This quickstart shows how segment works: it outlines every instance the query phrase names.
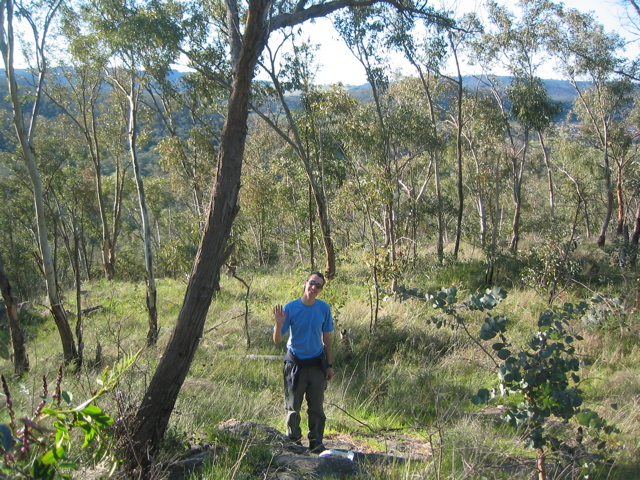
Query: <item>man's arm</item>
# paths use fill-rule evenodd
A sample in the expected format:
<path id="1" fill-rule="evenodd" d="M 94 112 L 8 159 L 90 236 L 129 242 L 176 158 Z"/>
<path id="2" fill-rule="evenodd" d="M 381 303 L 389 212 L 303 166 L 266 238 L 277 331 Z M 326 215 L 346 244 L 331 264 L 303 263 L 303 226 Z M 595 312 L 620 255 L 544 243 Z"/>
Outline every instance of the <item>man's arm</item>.
<path id="1" fill-rule="evenodd" d="M 273 331 L 273 342 L 278 343 L 283 339 L 282 331 L 282 327 L 286 318 L 286 314 L 283 309 L 283 305 L 276 305 L 274 309 L 274 313 L 275 327 Z"/>
<path id="2" fill-rule="evenodd" d="M 323 332 L 322 337 L 324 349 L 328 364 L 332 364 L 332 332 Z M 334 376 L 334 372 L 333 367 L 328 367 L 326 373 L 326 377 L 327 381 L 331 380 Z"/>

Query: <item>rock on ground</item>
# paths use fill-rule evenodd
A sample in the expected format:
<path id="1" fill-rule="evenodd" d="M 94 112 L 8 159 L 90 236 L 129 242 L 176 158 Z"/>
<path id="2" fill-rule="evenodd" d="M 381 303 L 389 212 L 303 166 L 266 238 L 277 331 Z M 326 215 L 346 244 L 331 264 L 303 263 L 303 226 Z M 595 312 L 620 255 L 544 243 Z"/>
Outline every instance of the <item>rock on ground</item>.
<path id="1" fill-rule="evenodd" d="M 409 460 L 425 460 L 431 455 L 430 448 L 421 442 L 412 442 L 405 438 L 394 438 L 385 443 L 388 450 L 384 453 L 372 452 L 364 445 L 359 445 L 346 435 L 327 436 L 324 443 L 326 448 L 354 452 L 354 460 L 338 455 L 319 456 L 309 452 L 308 448 L 291 442 L 284 434 L 270 426 L 253 422 L 242 422 L 235 420 L 229 420 L 218 425 L 219 429 L 235 437 L 254 444 L 261 444 L 268 447 L 272 454 L 272 460 L 258 476 L 265 480 L 304 480 L 329 478 L 336 479 L 360 478 L 370 464 L 391 463 L 397 464 Z M 168 477 L 174 480 L 183 477 L 220 453 L 204 445 L 200 445 L 170 466 Z"/>

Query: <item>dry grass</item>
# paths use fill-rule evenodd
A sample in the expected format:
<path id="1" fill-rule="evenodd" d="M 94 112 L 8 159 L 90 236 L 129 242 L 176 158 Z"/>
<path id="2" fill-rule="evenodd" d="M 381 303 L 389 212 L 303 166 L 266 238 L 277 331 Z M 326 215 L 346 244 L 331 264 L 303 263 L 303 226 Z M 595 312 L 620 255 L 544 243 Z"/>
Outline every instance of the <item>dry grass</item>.
<path id="1" fill-rule="evenodd" d="M 493 415 L 484 414 L 469 401 L 478 388 L 496 386 L 494 365 L 460 329 L 436 328 L 426 322 L 434 312 L 424 303 L 388 299 L 381 303 L 374 335 L 370 333 L 371 307 L 366 276 L 359 266 L 329 284 L 322 296 L 334 306 L 338 329 L 350 330 L 348 346 L 335 337 L 337 375 L 327 391 L 328 417 L 327 439 L 352 443 L 355 448 L 374 453 L 399 449 L 422 458 L 421 462 L 372 471 L 371 478 L 523 479 L 531 475 L 533 452 L 523 449 L 519 432 L 508 427 Z M 281 392 L 281 362 L 284 346 L 271 342 L 271 313 L 274 304 L 284 302 L 299 294 L 302 281 L 296 272 L 277 275 L 254 272 L 239 272 L 251 285 L 249 321 L 251 348 L 247 350 L 244 326 L 244 287 L 234 278 L 223 278 L 222 290 L 212 304 L 201 343 L 171 419 L 167 442 L 179 451 L 186 445 L 213 437 L 217 423 L 233 418 L 263 423 L 284 431 Z M 579 346 L 580 357 L 591 362 L 582 372 L 585 404 L 619 427 L 620 433 L 610 439 L 607 456 L 622 465 L 610 478 L 623 479 L 630 469 L 640 466 L 640 349 L 634 330 L 589 328 L 576 324 L 586 339 Z M 86 306 L 99 304 L 103 307 L 85 320 L 86 366 L 81 375 L 67 374 L 63 384 L 80 402 L 92 389 L 102 368 L 144 344 L 146 331 L 143 290 L 133 284 L 96 283 L 85 298 Z M 185 283 L 162 280 L 160 286 L 160 336 L 158 348 L 146 350 L 134 368 L 123 378 L 118 396 L 101 399 L 105 410 L 119 416 L 136 408 L 168 339 L 184 294 Z M 49 318 L 35 319 L 27 325 L 32 372 L 20 381 L 11 382 L 18 411 L 28 414 L 37 402 L 43 374 L 53 383 L 61 357 L 56 330 Z M 539 313 L 545 308 L 545 300 L 532 290 L 513 290 L 496 310 L 510 317 L 509 338 L 517 345 L 524 345 L 535 328 Z M 483 316 L 467 318 L 472 333 L 479 327 Z M 102 349 L 102 366 L 93 366 L 98 342 Z M 424 275 L 415 275 L 412 281 L 428 283 Z M 607 478 L 595 469 L 590 478 Z M 12 366 L 6 361 L 3 368 L 8 373 Z M 168 458 L 177 451 L 167 447 Z"/>

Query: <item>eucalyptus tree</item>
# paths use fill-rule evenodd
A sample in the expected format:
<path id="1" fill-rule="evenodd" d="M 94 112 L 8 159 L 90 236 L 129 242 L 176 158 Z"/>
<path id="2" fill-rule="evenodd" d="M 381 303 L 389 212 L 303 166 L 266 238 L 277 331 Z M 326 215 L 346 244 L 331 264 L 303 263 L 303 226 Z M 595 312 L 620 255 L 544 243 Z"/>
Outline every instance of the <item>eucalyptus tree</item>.
<path id="1" fill-rule="evenodd" d="M 628 124 L 630 117 L 624 107 L 620 112 L 623 117 L 617 118 L 612 123 L 611 134 L 612 143 L 610 152 L 615 164 L 616 180 L 617 220 L 616 234 L 619 235 L 623 234 L 624 229 L 628 228 L 627 213 L 627 198 L 633 199 L 633 186 L 637 177 L 637 170 L 632 167 L 637 165 L 639 157 L 639 146 L 637 133 L 632 131 L 628 128 Z M 628 88 L 635 90 L 635 85 L 628 85 Z M 629 186 L 632 188 L 625 188 Z"/>
<path id="2" fill-rule="evenodd" d="M 447 37 L 451 54 L 455 67 L 455 76 L 448 77 L 455 86 L 456 96 L 456 103 L 455 115 L 451 114 L 451 120 L 455 127 L 456 131 L 456 159 L 458 174 L 457 184 L 458 204 L 458 210 L 454 250 L 453 257 L 457 262 L 462 232 L 462 222 L 464 210 L 463 175 L 463 130 L 464 126 L 463 107 L 464 88 L 459 55 L 459 52 L 468 41 L 467 37 L 481 30 L 481 29 L 475 16 L 467 16 L 464 23 L 471 26 L 465 34 L 449 29 L 447 32 Z"/>
<path id="3" fill-rule="evenodd" d="M 368 246 L 367 263 L 371 272 L 371 329 L 375 329 L 380 298 L 380 291 L 388 285 L 395 289 L 395 282 L 412 252 L 415 258 L 419 232 L 425 231 L 429 223 L 426 188 L 432 175 L 433 165 L 429 150 L 434 144 L 431 130 L 423 127 L 429 122 L 430 114 L 420 83 L 412 79 L 400 79 L 390 85 L 384 96 L 384 120 L 388 128 L 389 157 L 386 162 L 393 165 L 387 170 L 380 158 L 381 146 L 385 144 L 379 140 L 380 122 L 376 106 L 372 103 L 361 103 L 350 108 L 343 101 L 337 110 L 344 110 L 337 122 L 334 135 L 341 145 L 343 160 L 350 170 L 344 190 L 349 196 L 363 218 Z M 379 236 L 385 234 L 385 221 L 390 196 L 392 201 L 394 224 L 395 250 L 386 245 L 380 249 Z"/>
<path id="4" fill-rule="evenodd" d="M 219 289 L 220 271 L 231 253 L 228 243 L 233 223 L 238 211 L 238 198 L 246 138 L 250 94 L 256 66 L 272 32 L 288 26 L 293 26 L 349 6 L 356 7 L 373 3 L 356 0 L 322 2 L 310 4 L 303 2 L 284 2 L 274 3 L 267 0 L 251 0 L 246 4 L 239 5 L 236 1 L 226 1 L 226 34 L 230 45 L 231 89 L 227 107 L 227 114 L 220 139 L 217 175 L 214 183 L 206 222 L 183 303 L 172 335 L 137 412 L 127 456 L 129 472 L 138 471 L 146 475 L 166 430 L 172 410 L 192 361 L 202 333 L 209 306 L 215 292 Z M 395 2 L 396 6 L 409 12 L 417 12 L 415 5 Z"/>
<path id="5" fill-rule="evenodd" d="M 149 95 L 144 100 L 162 121 L 168 135 L 161 139 L 156 149 L 160 156 L 160 166 L 170 174 L 177 190 L 184 190 L 191 198 L 186 200 L 191 214 L 202 228 L 206 212 L 206 190 L 215 172 L 216 146 L 219 142 L 219 131 L 223 115 L 222 108 L 228 89 L 216 83 L 207 81 L 199 72 L 182 75 L 176 82 L 166 78 L 155 78 L 145 86 Z"/>
<path id="6" fill-rule="evenodd" d="M 305 137 L 308 137 L 317 162 L 316 167 L 319 175 L 322 192 L 331 201 L 331 226 L 336 238 L 341 232 L 347 245 L 350 240 L 357 216 L 362 213 L 360 201 L 355 201 L 349 188 L 351 184 L 351 163 L 346 152 L 351 141 L 363 127 L 358 118 L 359 103 L 340 83 L 327 88 L 315 88 L 304 97 L 305 115 L 301 118 Z M 362 243 L 368 227 L 364 227 L 358 232 L 362 236 Z"/>
<path id="7" fill-rule="evenodd" d="M 150 203 L 158 229 L 164 232 L 164 241 L 158 241 L 157 262 L 160 274 L 184 277 L 188 274 L 195 254 L 195 249 L 206 219 L 207 191 L 215 175 L 217 148 L 228 87 L 209 81 L 201 72 L 190 72 L 170 77 L 154 76 L 146 85 L 147 94 L 142 97 L 150 112 L 160 119 L 164 128 L 163 136 L 152 151 L 159 156 L 158 163 L 165 177 L 163 182 L 159 179 L 153 179 L 153 187 L 164 184 L 166 189 L 158 199 L 158 204 Z"/>
<path id="8" fill-rule="evenodd" d="M 463 169 L 463 130 L 464 126 L 463 107 L 464 89 L 460 55 L 462 50 L 483 30 L 475 14 L 468 14 L 456 22 L 440 22 L 420 26 L 427 34 L 422 33 L 423 39 L 422 44 L 416 44 L 414 38 L 419 36 L 410 34 L 417 27 L 398 16 L 394 24 L 394 33 L 390 41 L 399 48 L 416 71 L 424 89 L 431 113 L 430 129 L 435 140 L 441 143 L 440 137 L 448 136 L 443 120 L 448 116 L 450 123 L 455 127 L 455 154 L 457 170 L 457 179 L 456 186 L 458 201 L 458 207 L 453 256 L 457 260 L 460 246 L 464 208 Z M 438 257 L 442 262 L 443 254 L 443 234 L 444 230 L 440 179 L 441 147 L 437 145 L 431 149 L 434 158 L 436 191 L 439 205 L 438 218 Z M 439 87 L 447 105 L 446 112 L 436 112 L 443 109 L 441 99 L 434 98 L 435 91 L 432 84 L 438 85 L 443 82 L 448 85 Z M 445 74 L 445 66 L 450 60 L 456 72 L 452 75 Z"/>
<path id="9" fill-rule="evenodd" d="M 594 202 L 593 199 L 602 198 L 602 177 L 599 164 L 600 152 L 592 147 L 589 143 L 576 139 L 575 128 L 569 121 L 565 120 L 558 130 L 558 135 L 553 139 L 555 156 L 554 163 L 558 171 L 562 173 L 567 182 L 558 182 L 559 192 L 565 199 L 565 205 L 581 212 L 581 219 L 584 224 L 584 236 L 589 240 L 592 236 L 592 218 L 600 207 L 601 202 Z"/>
<path id="10" fill-rule="evenodd" d="M 637 263 L 637 259 L 640 240 L 640 160 L 636 157 L 634 161 L 630 166 L 636 174 L 627 175 L 630 184 L 632 194 L 630 195 L 629 206 L 635 201 L 635 214 L 632 221 L 634 226 L 630 241 L 632 253 L 629 264 L 634 267 Z M 629 118 L 637 125 L 640 120 L 640 106 L 637 95 L 634 96 L 634 108 Z M 633 140 L 637 142 L 637 135 Z"/>
<path id="11" fill-rule="evenodd" d="M 440 67 L 446 56 L 445 48 L 440 29 L 433 36 L 425 35 L 423 45 L 417 46 L 411 31 L 414 27 L 413 23 L 409 23 L 406 18 L 400 17 L 393 24 L 393 34 L 390 40 L 391 45 L 399 48 L 410 63 L 415 68 L 422 86 L 429 112 L 428 127 L 428 131 L 433 140 L 433 144 L 428 150 L 433 168 L 427 169 L 427 180 L 433 175 L 435 185 L 437 229 L 437 238 L 436 247 L 438 260 L 442 263 L 444 256 L 444 236 L 445 228 L 441 180 L 441 170 L 444 142 L 442 128 L 443 127 L 441 105 L 438 100 L 442 93 L 442 84 L 437 81 L 440 71 Z M 420 190 L 424 192 L 424 188 Z"/>
<path id="12" fill-rule="evenodd" d="M 478 48 L 478 58 L 488 66 L 499 60 L 508 69 L 512 76 L 512 82 L 507 88 L 507 98 L 511 104 L 510 111 L 505 110 L 505 129 L 509 143 L 509 156 L 511 163 L 514 210 L 510 248 L 513 252 L 517 251 L 520 235 L 520 227 L 523 204 L 522 189 L 530 147 L 530 133 L 537 132 L 542 145 L 548 173 L 549 183 L 550 208 L 552 213 L 554 208 L 553 185 L 550 166 L 542 135 L 560 111 L 560 106 L 551 100 L 542 81 L 537 75 L 538 68 L 545 59 L 544 52 L 547 25 L 553 12 L 551 3 L 547 0 L 520 0 L 517 5 L 522 11 L 519 19 L 505 7 L 499 5 L 495 2 L 488 2 L 489 19 L 494 29 L 489 29 L 483 36 Z M 522 131 L 518 133 L 508 121 L 509 116 L 518 122 Z M 495 84 L 491 80 L 496 96 L 501 95 Z M 504 106 L 503 99 L 496 99 Z"/>
<path id="13" fill-rule="evenodd" d="M 181 16 L 180 8 L 175 9 L 170 1 L 161 6 L 156 2 L 135 1 L 121 2 L 110 0 L 96 0 L 85 3 L 82 7 L 82 16 L 91 31 L 74 39 L 76 47 L 88 37 L 91 43 L 95 43 L 109 55 L 106 71 L 106 81 L 118 92 L 126 98 L 126 129 L 129 152 L 138 196 L 144 251 L 146 278 L 146 304 L 148 315 L 147 345 L 156 345 L 158 332 L 157 317 L 157 290 L 155 281 L 151 229 L 139 156 L 139 114 L 145 85 L 150 79 L 151 71 L 158 78 L 167 77 L 170 65 L 178 56 L 178 47 L 183 35 L 171 15 Z"/>
<path id="14" fill-rule="evenodd" d="M 30 365 L 26 347 L 26 343 L 25 336 L 18 319 L 17 310 L 17 302 L 13 292 L 12 286 L 8 276 L 5 271 L 4 264 L 0 255 L 0 292 L 2 296 L 7 313 L 12 349 L 12 353 L 11 357 L 14 365 L 14 371 L 17 376 L 21 376 L 30 369 Z"/>
<path id="15" fill-rule="evenodd" d="M 313 54 L 309 45 L 294 45 L 292 54 L 284 54 L 283 64 L 279 72 L 277 66 L 278 54 L 267 45 L 266 52 L 266 60 L 259 63 L 271 80 L 274 92 L 281 109 L 276 115 L 282 114 L 286 120 L 286 127 L 280 127 L 277 118 L 267 116 L 259 109 L 255 110 L 287 143 L 302 163 L 306 174 L 311 198 L 315 206 L 315 213 L 309 212 L 313 216 L 317 215 L 320 225 L 322 241 L 324 246 L 326 261 L 324 271 L 328 279 L 332 279 L 336 274 L 336 257 L 330 221 L 328 199 L 324 185 L 324 166 L 327 154 L 331 156 L 335 151 L 326 152 L 322 148 L 321 132 L 318 123 L 314 121 L 314 113 L 312 109 L 313 99 L 318 89 L 313 84 L 314 79 L 312 71 Z M 302 103 L 300 112 L 292 112 L 285 94 L 296 90 L 300 91 Z M 313 246 L 313 220 L 309 218 L 310 234 L 311 265 L 314 265 Z M 280 47 L 289 39 L 287 35 Z"/>
<path id="16" fill-rule="evenodd" d="M 234 258 L 242 260 L 242 249 L 250 249 L 249 244 L 253 244 L 257 263 L 261 267 L 273 265 L 279 247 L 276 242 L 280 240 L 284 246 L 280 249 L 282 256 L 289 255 L 285 245 L 292 242 L 292 237 L 299 244 L 298 239 L 302 236 L 300 224 L 308 213 L 305 205 L 297 199 L 306 198 L 307 188 L 299 189 L 300 175 L 296 174 L 299 169 L 286 164 L 298 165 L 299 159 L 287 152 L 287 145 L 275 130 L 258 118 L 254 118 L 251 123 L 250 134 L 247 143 L 246 156 L 243 178 L 243 188 L 240 194 L 240 213 L 234 225 Z M 247 241 L 239 240 L 237 233 L 246 232 Z M 300 261 L 304 261 L 300 253 Z"/>
<path id="17" fill-rule="evenodd" d="M 85 347 L 83 327 L 82 286 L 84 280 L 90 278 L 93 253 L 92 246 L 100 245 L 99 226 L 96 221 L 96 211 L 94 199 L 94 178 L 84 162 L 86 151 L 81 132 L 75 128 L 67 115 L 59 115 L 52 118 L 45 118 L 41 120 L 38 148 L 42 175 L 46 182 L 47 188 L 45 203 L 55 237 L 57 270 L 61 273 L 60 277 L 75 287 L 75 332 L 78 348 L 78 356 L 75 362 L 77 372 L 83 364 Z"/>
<path id="18" fill-rule="evenodd" d="M 549 49 L 559 61 L 563 73 L 575 89 L 577 96 L 575 103 L 581 114 L 581 125 L 590 133 L 588 137 L 601 152 L 602 158 L 601 165 L 605 196 L 605 210 L 599 235 L 596 244 L 601 247 L 605 245 L 607 233 L 613 212 L 614 196 L 611 162 L 613 135 L 612 129 L 620 109 L 627 105 L 632 88 L 627 77 L 616 72 L 622 72 L 623 60 L 617 56 L 624 43 L 618 34 L 605 32 L 604 27 L 596 22 L 592 15 L 582 13 L 573 9 L 566 10 L 558 8 L 548 44 Z"/>
<path id="19" fill-rule="evenodd" d="M 514 195 L 516 211 L 516 215 L 520 214 L 522 202 L 521 201 L 522 177 L 525 162 L 526 148 L 530 133 L 536 131 L 547 171 L 547 179 L 550 213 L 551 218 L 554 218 L 555 202 L 554 185 L 549 151 L 545 143 L 544 134 L 562 111 L 562 104 L 551 99 L 542 80 L 538 77 L 532 76 L 530 77 L 515 77 L 507 91 L 507 97 L 512 104 L 511 111 L 513 118 L 519 122 L 523 129 L 525 147 L 522 153 L 522 161 L 518 169 L 514 164 L 514 174 L 513 179 L 515 187 Z M 518 223 L 514 217 L 514 237 L 517 243 Z M 512 240 L 512 249 L 516 249 Z"/>
<path id="20" fill-rule="evenodd" d="M 101 259 L 104 278 L 109 281 L 115 278 L 116 248 L 120 232 L 122 197 L 127 167 L 121 164 L 118 154 L 106 159 L 115 166 L 115 186 L 111 203 L 104 187 L 104 157 L 108 155 L 108 149 L 105 140 L 108 134 L 104 126 L 104 118 L 113 114 L 106 109 L 104 69 L 107 65 L 108 57 L 95 42 L 89 49 L 85 38 L 82 42 L 75 42 L 81 31 L 80 19 L 75 11 L 67 8 L 63 10 L 63 32 L 70 41 L 69 56 L 60 60 L 60 64 L 55 70 L 56 79 L 49 83 L 46 93 L 49 99 L 59 107 L 83 136 L 94 174 L 95 191 L 101 228 Z M 109 212 L 109 202 L 112 208 Z"/>
<path id="21" fill-rule="evenodd" d="M 353 10 L 348 14 L 337 18 L 335 24 L 342 37 L 356 59 L 364 68 L 373 98 L 373 114 L 370 120 L 372 124 L 368 130 L 371 134 L 363 145 L 368 152 L 365 156 L 372 160 L 371 167 L 379 171 L 379 187 L 382 231 L 384 236 L 384 247 L 389 251 L 391 264 L 395 266 L 397 259 L 396 205 L 398 192 L 396 175 L 397 161 L 393 154 L 392 131 L 389 115 L 392 108 L 392 99 L 388 92 L 390 81 L 388 63 L 385 57 L 386 51 L 382 34 L 385 28 L 384 17 L 389 11 L 384 3 L 363 9 Z M 374 271 L 378 268 L 374 264 Z"/>
<path id="22" fill-rule="evenodd" d="M 375 160 L 370 162 L 370 157 L 374 157 L 378 151 L 376 137 L 378 124 L 374 114 L 375 109 L 361 103 L 351 103 L 343 99 L 338 105 L 348 107 L 343 110 L 348 112 L 350 118 L 341 126 L 341 133 L 335 133 L 341 144 L 341 157 L 348 168 L 351 187 L 340 193 L 353 202 L 362 218 L 361 236 L 363 244 L 369 246 L 364 262 L 370 271 L 369 291 L 370 309 L 370 332 L 373 333 L 377 325 L 381 300 L 381 291 L 385 282 L 384 273 L 384 265 L 393 266 L 394 262 L 390 258 L 389 250 L 379 247 L 379 238 L 380 230 L 384 235 L 384 227 L 380 217 L 380 212 L 383 208 L 389 195 L 388 190 L 395 187 L 390 185 Z"/>
<path id="23" fill-rule="evenodd" d="M 442 238 L 440 227 L 444 217 L 439 187 L 436 191 L 435 203 L 428 187 L 435 175 L 437 160 L 434 152 L 443 150 L 440 137 L 434 136 L 434 130 L 424 127 L 433 121 L 434 107 L 424 89 L 424 78 L 419 79 L 408 77 L 397 81 L 390 87 L 389 92 L 393 99 L 394 108 L 389 112 L 389 118 L 394 134 L 394 148 L 398 157 L 397 181 L 399 186 L 398 207 L 398 235 L 404 240 L 401 244 L 409 240 L 415 259 L 417 244 L 425 239 L 418 236 L 419 232 L 432 230 L 432 223 L 427 218 L 435 211 L 437 220 L 436 227 L 438 238 Z M 432 78 L 433 82 L 429 91 L 442 101 L 446 92 L 446 85 Z M 403 220 L 405 228 L 400 228 Z"/>
<path id="24" fill-rule="evenodd" d="M 9 273 L 14 295 L 23 301 L 42 296 L 42 273 L 39 262 L 34 262 L 34 244 L 37 245 L 37 225 L 34 221 L 33 207 L 34 203 L 31 183 L 25 163 L 17 161 L 15 156 L 11 153 L 3 153 L 0 157 L 0 168 L 3 172 L 0 178 L 0 246 L 5 264 L 5 270 Z M 7 142 L 6 147 L 11 152 L 11 142 Z M 7 131 L 12 134 L 10 124 Z"/>
<path id="25" fill-rule="evenodd" d="M 462 132 L 465 142 L 465 154 L 471 158 L 473 167 L 468 170 L 465 183 L 471 194 L 478 214 L 479 226 L 479 239 L 487 260 L 485 280 L 488 285 L 493 285 L 494 264 L 498 254 L 499 229 L 501 224 L 501 212 L 503 208 L 501 201 L 502 184 L 504 176 L 502 170 L 504 119 L 503 112 L 490 91 L 482 87 L 479 81 L 475 90 L 464 96 L 463 103 L 464 115 L 466 119 Z"/>
<path id="26" fill-rule="evenodd" d="M 43 95 L 43 87 L 47 74 L 48 62 L 46 49 L 49 31 L 61 4 L 61 0 L 54 0 L 43 4 L 26 2 L 15 5 L 13 0 L 4 0 L 0 5 L 0 51 L 4 63 L 11 105 L 13 110 L 13 122 L 19 145 L 19 152 L 26 164 L 32 184 L 37 228 L 37 241 L 40 252 L 41 267 L 44 273 L 46 288 L 51 310 L 62 341 L 64 359 L 67 364 L 79 358 L 75 342 L 63 305 L 57 282 L 55 266 L 50 247 L 45 211 L 43 187 L 37 164 L 35 142 L 36 128 Z M 25 113 L 23 98 L 18 87 L 14 63 L 17 44 L 14 32 L 14 13 L 26 21 L 30 28 L 33 40 L 35 84 L 33 94 L 33 105 L 29 116 Z"/>

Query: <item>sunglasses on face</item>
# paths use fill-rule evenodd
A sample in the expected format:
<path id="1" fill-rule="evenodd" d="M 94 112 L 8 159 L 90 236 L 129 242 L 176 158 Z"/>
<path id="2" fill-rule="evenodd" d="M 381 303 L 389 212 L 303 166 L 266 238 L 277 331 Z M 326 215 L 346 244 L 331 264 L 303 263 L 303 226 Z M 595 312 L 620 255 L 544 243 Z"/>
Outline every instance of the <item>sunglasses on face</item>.
<path id="1" fill-rule="evenodd" d="M 323 288 L 323 284 L 321 283 L 319 283 L 313 280 L 309 280 L 308 283 L 310 286 L 314 286 L 319 290 L 321 290 Z"/>

